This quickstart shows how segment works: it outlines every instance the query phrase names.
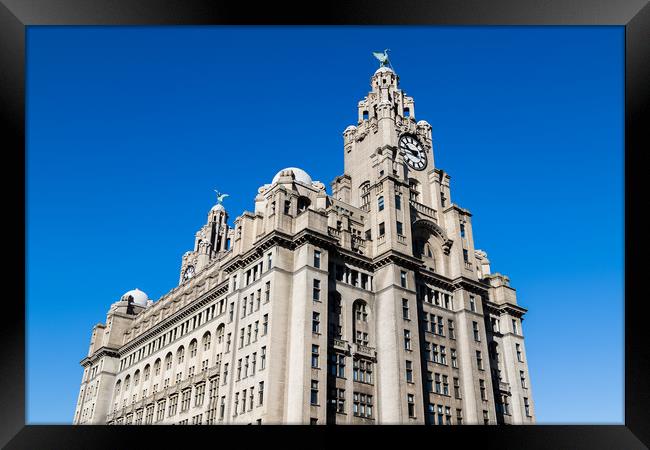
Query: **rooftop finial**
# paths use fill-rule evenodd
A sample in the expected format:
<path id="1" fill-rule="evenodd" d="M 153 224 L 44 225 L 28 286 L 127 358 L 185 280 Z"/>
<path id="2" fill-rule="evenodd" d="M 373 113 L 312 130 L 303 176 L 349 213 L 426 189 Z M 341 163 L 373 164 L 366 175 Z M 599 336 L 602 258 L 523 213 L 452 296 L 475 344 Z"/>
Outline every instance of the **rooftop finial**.
<path id="1" fill-rule="evenodd" d="M 223 200 L 230 195 L 228 194 L 222 193 L 215 189 L 214 191 L 217 195 L 217 202 L 218 204 L 222 204 Z"/>
<path id="2" fill-rule="evenodd" d="M 380 67 L 388 67 L 392 69 L 393 69 L 391 64 L 389 60 L 388 53 L 391 49 L 386 49 L 382 52 L 372 52 L 374 57 L 378 60 L 380 61 Z"/>

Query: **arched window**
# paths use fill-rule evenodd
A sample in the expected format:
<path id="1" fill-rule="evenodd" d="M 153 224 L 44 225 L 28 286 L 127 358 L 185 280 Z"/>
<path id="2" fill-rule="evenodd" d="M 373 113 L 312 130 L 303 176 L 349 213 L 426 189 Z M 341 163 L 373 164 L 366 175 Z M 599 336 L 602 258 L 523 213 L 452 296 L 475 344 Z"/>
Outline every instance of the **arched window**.
<path id="1" fill-rule="evenodd" d="M 181 346 L 177 351 L 177 363 L 180 364 L 184 361 L 185 350 L 183 346 Z"/>
<path id="2" fill-rule="evenodd" d="M 134 387 L 138 385 L 140 377 L 140 370 L 136 370 L 136 373 L 135 371 L 133 379 L 134 381 Z"/>
<path id="3" fill-rule="evenodd" d="M 118 380 L 115 386 L 115 397 L 117 398 L 119 396 L 121 387 L 121 380 Z"/>
<path id="4" fill-rule="evenodd" d="M 170 352 L 166 355 L 165 360 L 165 370 L 170 370 L 172 366 L 172 359 L 173 357 L 171 352 Z"/>
<path id="5" fill-rule="evenodd" d="M 353 338 L 355 343 L 366 346 L 369 344 L 369 326 L 368 322 L 369 310 L 368 306 L 364 300 L 358 299 L 353 303 Z"/>
<path id="6" fill-rule="evenodd" d="M 125 377 L 124 384 L 124 390 L 127 391 L 128 391 L 130 384 L 130 375 L 128 375 Z"/>
<path id="7" fill-rule="evenodd" d="M 226 325 L 222 324 L 217 328 L 216 335 L 217 333 L 217 344 L 221 344 L 223 341 L 224 332 L 225 326 Z"/>
<path id="8" fill-rule="evenodd" d="M 211 340 L 211 336 L 210 332 L 206 332 L 203 336 L 202 341 L 203 346 L 203 350 L 206 351 L 210 349 Z"/>
<path id="9" fill-rule="evenodd" d="M 305 211 L 310 206 L 311 202 L 309 198 L 307 197 L 302 196 L 298 198 L 298 214 Z"/>
<path id="10" fill-rule="evenodd" d="M 368 181 L 365 182 L 360 185 L 361 199 L 361 208 L 367 207 L 368 204 L 369 206 L 370 200 L 370 185 Z"/>
<path id="11" fill-rule="evenodd" d="M 367 306 L 365 302 L 361 300 L 357 300 L 354 304 L 354 312 L 355 320 L 360 321 L 367 322 L 368 313 L 367 312 Z"/>
<path id="12" fill-rule="evenodd" d="M 159 375 L 160 372 L 161 362 L 160 358 L 159 358 L 155 361 L 154 366 L 154 375 Z"/>
<path id="13" fill-rule="evenodd" d="M 197 352 L 197 340 L 195 339 L 193 339 L 190 343 L 189 345 L 190 357 L 191 358 L 195 357 Z"/>
<path id="14" fill-rule="evenodd" d="M 147 364 L 144 369 L 143 371 L 144 381 L 146 381 L 149 379 L 150 375 L 150 373 L 151 369 L 149 364 Z"/>

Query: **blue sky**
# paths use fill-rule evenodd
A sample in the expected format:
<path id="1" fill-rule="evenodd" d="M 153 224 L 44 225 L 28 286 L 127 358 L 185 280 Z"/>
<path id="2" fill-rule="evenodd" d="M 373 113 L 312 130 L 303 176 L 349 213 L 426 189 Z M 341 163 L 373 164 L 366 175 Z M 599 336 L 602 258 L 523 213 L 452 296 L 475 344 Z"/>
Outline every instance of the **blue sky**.
<path id="1" fill-rule="evenodd" d="M 452 201 L 472 211 L 475 246 L 487 251 L 494 271 L 507 274 L 518 293 L 518 302 L 529 310 L 523 325 L 538 423 L 623 423 L 623 223 L 623 131 L 624 29 L 618 27 L 29 27 L 27 34 L 27 262 L 27 419 L 29 423 L 71 423 L 82 373 L 79 362 L 87 353 L 92 325 L 104 321 L 108 307 L 126 291 L 138 286 L 156 300 L 177 284 L 181 255 L 193 246 L 193 238 L 215 200 L 214 188 L 231 194 L 225 201 L 231 221 L 244 210 L 253 210 L 257 189 L 283 167 L 298 166 L 328 185 L 343 169 L 342 130 L 356 122 L 356 104 L 369 92 L 369 80 L 377 65 L 370 51 L 389 49 L 403 89 L 415 99 L 417 118 L 431 123 L 436 165 L 451 174 Z"/>

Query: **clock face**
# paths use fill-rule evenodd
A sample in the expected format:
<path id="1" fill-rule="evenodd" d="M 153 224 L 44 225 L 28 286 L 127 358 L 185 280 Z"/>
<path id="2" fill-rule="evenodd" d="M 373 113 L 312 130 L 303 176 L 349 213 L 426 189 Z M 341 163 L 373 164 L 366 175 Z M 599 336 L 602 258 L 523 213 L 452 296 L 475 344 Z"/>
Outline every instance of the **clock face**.
<path id="1" fill-rule="evenodd" d="M 194 267 L 191 265 L 186 268 L 186 269 L 183 276 L 183 279 L 186 280 L 190 278 L 194 275 Z"/>
<path id="2" fill-rule="evenodd" d="M 406 134 L 400 137 L 398 144 L 401 151 L 407 164 L 414 169 L 420 171 L 425 169 L 427 165 L 427 157 L 425 149 L 418 139 L 414 135 Z"/>

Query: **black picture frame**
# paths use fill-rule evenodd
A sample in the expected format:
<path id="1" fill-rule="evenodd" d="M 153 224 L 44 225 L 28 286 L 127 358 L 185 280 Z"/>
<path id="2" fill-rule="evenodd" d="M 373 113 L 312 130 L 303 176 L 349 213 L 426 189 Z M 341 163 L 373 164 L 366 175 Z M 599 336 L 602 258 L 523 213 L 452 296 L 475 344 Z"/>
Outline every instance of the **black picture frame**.
<path id="1" fill-rule="evenodd" d="M 294 442 L 293 432 L 299 432 L 305 439 L 295 443 L 317 447 L 380 444 L 389 433 L 408 445 L 413 439 L 422 440 L 418 445 L 475 445 L 484 448 L 608 448 L 625 449 L 646 448 L 650 443 L 650 375 L 648 371 L 650 352 L 646 344 L 641 277 L 646 267 L 641 260 L 647 245 L 647 233 L 641 215 L 648 202 L 641 182 L 648 140 L 650 69 L 650 7 L 647 0 L 523 0 L 367 1 L 290 4 L 229 2 L 200 0 L 0 0 L 0 107 L 4 155 L 3 186 L 5 209 L 5 248 L 12 252 L 4 257 L 13 263 L 6 269 L 5 285 L 11 288 L 3 301 L 4 319 L 0 331 L 3 347 L 0 377 L 0 443 L 8 448 L 131 448 L 142 438 L 152 445 L 167 444 L 179 438 L 194 446 L 201 439 L 219 446 L 221 439 L 234 439 L 233 444 L 249 448 L 257 443 L 286 445 Z M 29 265 L 25 263 L 25 112 L 25 39 L 27 26 L 46 25 L 215 25 L 219 24 L 280 25 L 306 24 L 377 25 L 618 25 L 625 28 L 625 425 L 572 425 L 413 427 L 292 427 L 272 426 L 243 428 L 232 426 L 210 427 L 135 427 L 26 425 L 25 388 L 25 271 Z M 557 383 L 580 383 L 569 374 Z M 593 324 L 600 327 L 606 334 L 605 324 Z M 608 364 L 604 354 L 601 364 Z"/>

